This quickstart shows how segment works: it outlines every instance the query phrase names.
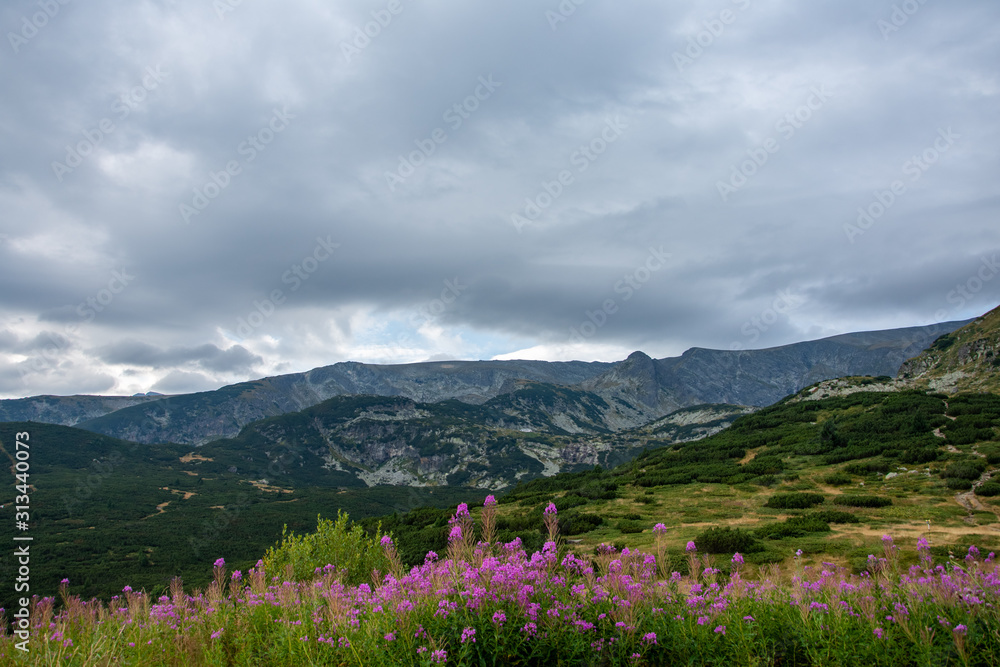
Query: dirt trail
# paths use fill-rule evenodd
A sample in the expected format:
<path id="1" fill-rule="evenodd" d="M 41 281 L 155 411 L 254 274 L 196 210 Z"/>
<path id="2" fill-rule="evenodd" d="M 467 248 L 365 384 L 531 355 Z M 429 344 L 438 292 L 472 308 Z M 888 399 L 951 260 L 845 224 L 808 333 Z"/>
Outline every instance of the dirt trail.
<path id="1" fill-rule="evenodd" d="M 162 503 L 161 503 L 156 506 L 157 512 L 152 514 L 142 518 L 146 519 L 159 514 L 165 513 L 165 507 L 169 505 L 171 501 L 167 501 Z"/>

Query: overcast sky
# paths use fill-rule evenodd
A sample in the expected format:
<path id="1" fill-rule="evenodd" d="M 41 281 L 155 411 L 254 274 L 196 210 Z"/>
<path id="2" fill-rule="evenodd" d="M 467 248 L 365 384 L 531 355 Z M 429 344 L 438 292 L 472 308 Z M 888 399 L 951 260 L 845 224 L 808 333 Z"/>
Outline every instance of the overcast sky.
<path id="1" fill-rule="evenodd" d="M 150 0 L 125 3 L 9 0 L 0 9 L 0 377 L 0 397 L 84 393 L 185 392 L 350 360 L 384 364 L 440 359 L 618 360 L 639 349 L 659 359 L 695 346 L 722 349 L 762 348 L 852 331 L 919 325 L 980 315 L 1000 302 L 1000 81 L 1000 5 L 994 0 L 694 1 L 511 0 L 504 2 Z"/>

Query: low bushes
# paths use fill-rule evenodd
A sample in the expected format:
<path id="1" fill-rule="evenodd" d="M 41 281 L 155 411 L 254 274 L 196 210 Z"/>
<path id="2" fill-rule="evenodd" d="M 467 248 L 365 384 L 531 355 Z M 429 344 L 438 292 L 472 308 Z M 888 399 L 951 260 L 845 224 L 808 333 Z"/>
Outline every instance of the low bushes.
<path id="1" fill-rule="evenodd" d="M 712 554 L 753 553 L 765 549 L 752 533 L 739 528 L 721 527 L 713 527 L 699 534 L 694 541 L 699 551 Z"/>
<path id="2" fill-rule="evenodd" d="M 844 506 L 866 508 L 879 508 L 892 505 L 891 499 L 877 496 L 851 495 L 838 496 L 833 500 L 834 504 Z"/>
<path id="3" fill-rule="evenodd" d="M 807 509 L 815 505 L 823 503 L 825 499 L 823 495 L 810 493 L 779 493 L 771 496 L 765 505 L 765 507 L 776 509 Z"/>

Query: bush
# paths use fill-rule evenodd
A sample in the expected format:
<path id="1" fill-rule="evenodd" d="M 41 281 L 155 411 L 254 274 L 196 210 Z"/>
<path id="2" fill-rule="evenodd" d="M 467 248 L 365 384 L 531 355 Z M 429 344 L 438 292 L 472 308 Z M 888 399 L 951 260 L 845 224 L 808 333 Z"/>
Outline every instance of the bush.
<path id="1" fill-rule="evenodd" d="M 849 484 L 852 482 L 852 478 L 849 474 L 839 471 L 827 475 L 822 479 L 826 483 L 835 486 L 839 486 Z"/>
<path id="2" fill-rule="evenodd" d="M 576 535 L 586 533 L 591 531 L 604 524 L 604 518 L 598 515 L 585 513 L 575 514 L 570 513 L 564 516 L 559 519 L 559 531 L 561 535 Z"/>
<path id="3" fill-rule="evenodd" d="M 788 537 L 800 537 L 813 532 L 829 532 L 831 527 L 825 522 L 813 515 L 811 516 L 792 517 L 783 522 L 761 526 L 754 531 L 755 535 L 762 538 L 775 539 L 780 539 Z"/>
<path id="4" fill-rule="evenodd" d="M 863 476 L 872 475 L 879 473 L 883 474 L 889 472 L 890 468 L 889 463 L 882 461 L 871 461 L 873 462 L 857 463 L 849 465 L 845 468 L 845 472 L 855 475 Z"/>
<path id="5" fill-rule="evenodd" d="M 646 527 L 644 523 L 640 521 L 628 520 L 621 520 L 617 525 L 618 530 L 626 534 L 641 533 L 644 529 Z"/>
<path id="6" fill-rule="evenodd" d="M 965 491 L 972 489 L 972 481 L 964 478 L 950 478 L 946 480 L 946 487 L 952 490 Z"/>
<path id="7" fill-rule="evenodd" d="M 990 481 L 983 484 L 976 489 L 976 495 L 987 497 L 992 497 L 1000 495 L 1000 483 Z"/>
<path id="8" fill-rule="evenodd" d="M 379 526 L 374 537 L 369 538 L 362 527 L 351 522 L 347 514 L 338 510 L 337 520 L 333 521 L 317 516 L 317 528 L 315 532 L 304 536 L 287 533 L 287 524 L 283 529 L 281 542 L 267 551 L 263 559 L 265 572 L 268 578 L 276 576 L 284 579 L 287 575 L 287 568 L 291 568 L 291 580 L 302 581 L 312 578 L 317 567 L 332 565 L 341 573 L 341 580 L 346 586 L 369 582 L 375 568 L 384 573 L 389 571 L 391 564 L 380 543 L 382 534 Z"/>
<path id="9" fill-rule="evenodd" d="M 765 505 L 765 507 L 777 509 L 807 509 L 815 505 L 823 503 L 825 499 L 823 495 L 810 493 L 779 493 L 771 496 Z"/>
<path id="10" fill-rule="evenodd" d="M 859 518 L 851 513 L 838 510 L 823 510 L 805 515 L 805 518 L 813 518 L 828 523 L 840 524 L 847 523 L 859 523 Z"/>
<path id="11" fill-rule="evenodd" d="M 760 551 L 764 548 L 751 532 L 740 529 L 735 529 L 728 527 L 713 527 L 698 535 L 694 540 L 695 544 L 700 552 L 715 554 L 750 553 Z"/>
<path id="12" fill-rule="evenodd" d="M 833 500 L 834 504 L 843 506 L 867 508 L 878 508 L 892 505 L 891 499 L 877 496 L 870 496 L 854 495 L 848 496 L 847 495 L 838 497 Z"/>
<path id="13" fill-rule="evenodd" d="M 985 464 L 977 461 L 973 462 L 968 462 L 957 462 L 949 464 L 941 474 L 941 478 L 957 478 L 969 480 L 977 480 L 985 469 Z"/>

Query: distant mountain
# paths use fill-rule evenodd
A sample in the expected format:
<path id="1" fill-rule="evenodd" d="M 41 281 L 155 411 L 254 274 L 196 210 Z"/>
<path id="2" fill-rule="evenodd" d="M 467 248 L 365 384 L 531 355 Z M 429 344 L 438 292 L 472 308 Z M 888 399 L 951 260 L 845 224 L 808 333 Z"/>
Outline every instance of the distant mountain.
<path id="1" fill-rule="evenodd" d="M 603 433 L 638 427 L 685 407 L 704 404 L 765 406 L 818 381 L 848 375 L 895 375 L 903 361 L 918 354 L 938 336 L 953 331 L 967 322 L 949 322 L 933 326 L 848 334 L 761 350 L 728 351 L 693 348 L 679 357 L 655 360 L 639 351 L 620 362 L 460 361 L 383 365 L 343 362 L 302 373 L 278 376 L 232 385 L 214 391 L 167 397 L 131 397 L 141 403 L 78 422 L 50 407 L 46 419 L 141 443 L 171 442 L 197 444 L 238 435 L 240 429 L 256 420 L 305 409 L 337 395 L 401 396 L 423 404 L 453 399 L 475 405 L 513 393 L 525 383 L 535 383 L 535 391 L 518 393 L 505 408 L 508 418 L 518 413 L 526 427 L 569 433 Z M 39 399 L 18 399 L 30 403 Z"/>
<path id="2" fill-rule="evenodd" d="M 92 396 L 88 395 L 60 396 L 45 395 L 26 398 L 0 400 L 0 422 L 32 421 L 70 426 L 125 408 L 165 398 L 162 394 L 151 393 L 144 395 L 138 394 L 130 397 L 116 396 Z"/>
<path id="3" fill-rule="evenodd" d="M 987 392 L 1000 393 L 1000 306 L 967 325 L 936 339 L 930 347 L 921 354 L 903 364 L 899 372 L 899 380 L 913 387 L 950 392 Z"/>

